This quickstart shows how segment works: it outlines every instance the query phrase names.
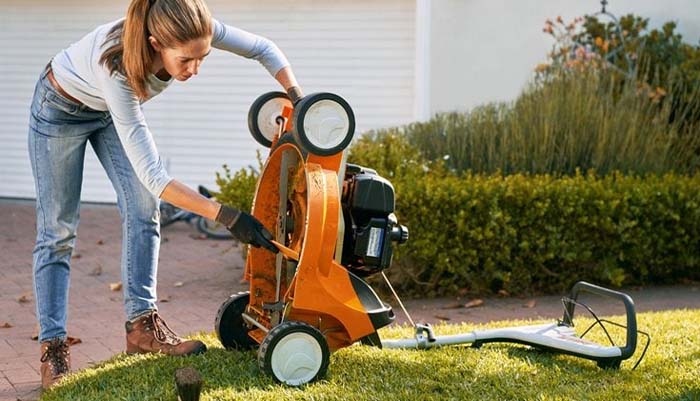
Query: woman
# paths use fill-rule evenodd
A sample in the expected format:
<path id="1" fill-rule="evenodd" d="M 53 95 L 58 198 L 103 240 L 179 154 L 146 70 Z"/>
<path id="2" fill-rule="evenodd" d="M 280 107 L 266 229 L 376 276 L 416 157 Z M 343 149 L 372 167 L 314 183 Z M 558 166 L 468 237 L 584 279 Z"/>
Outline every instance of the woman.
<path id="1" fill-rule="evenodd" d="M 48 388 L 70 370 L 69 350 L 66 341 L 66 323 L 70 260 L 76 236 L 85 148 L 89 141 L 116 190 L 123 231 L 122 277 L 126 315 L 126 353 L 161 352 L 170 355 L 189 355 L 206 351 L 205 345 L 198 341 L 185 341 L 177 336 L 156 312 L 156 278 L 159 247 L 159 198 L 225 225 L 239 241 L 276 251 L 269 232 L 251 215 L 205 198 L 168 175 L 159 157 L 140 105 L 161 92 L 174 80 L 185 81 L 197 74 L 202 63 L 213 47 L 258 60 L 287 91 L 295 103 L 303 96 L 284 54 L 269 40 L 223 24 L 213 19 L 203 0 L 132 0 L 125 18 L 99 27 L 57 55 L 47 66 L 35 88 L 29 127 L 29 151 L 36 188 L 37 240 L 33 255 L 34 287 L 40 331 L 42 386 Z"/>

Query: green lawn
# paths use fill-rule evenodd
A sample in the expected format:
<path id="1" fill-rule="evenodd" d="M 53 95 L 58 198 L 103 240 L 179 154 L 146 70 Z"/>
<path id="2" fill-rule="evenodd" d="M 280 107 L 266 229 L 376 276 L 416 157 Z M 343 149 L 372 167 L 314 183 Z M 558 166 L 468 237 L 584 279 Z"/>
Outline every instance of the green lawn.
<path id="1" fill-rule="evenodd" d="M 521 345 L 487 344 L 480 349 L 457 347 L 428 350 L 384 350 L 361 346 L 353 346 L 333 354 L 328 374 L 325 379 L 301 388 L 292 388 L 276 384 L 258 371 L 255 352 L 241 353 L 227 351 L 221 348 L 213 334 L 197 335 L 211 348 L 205 355 L 183 358 L 150 355 L 144 356 L 118 355 L 94 368 L 77 372 L 63 380 L 59 386 L 43 395 L 42 400 L 175 400 L 174 372 L 179 367 L 192 366 L 200 372 L 205 380 L 202 400 L 513 400 L 700 400 L 700 310 L 678 310 L 665 312 L 643 313 L 638 316 L 639 328 L 651 334 L 652 342 L 646 357 L 636 371 L 631 371 L 632 359 L 624 362 L 620 371 L 599 369 L 594 362 L 572 357 L 541 352 Z M 534 322 L 513 321 L 479 325 L 445 325 L 436 327 L 437 334 L 451 334 L 489 327 L 529 324 Z M 380 334 L 386 338 L 408 337 L 413 334 L 409 327 L 384 329 Z M 581 319 L 577 327 L 583 330 L 589 320 Z M 591 338 L 602 340 L 602 332 L 595 332 Z M 644 341 L 641 336 L 638 352 L 633 358 L 638 356 Z M 615 331 L 614 338 L 622 338 L 623 332 Z M 618 316 L 612 319 L 620 322 L 624 319 Z"/>

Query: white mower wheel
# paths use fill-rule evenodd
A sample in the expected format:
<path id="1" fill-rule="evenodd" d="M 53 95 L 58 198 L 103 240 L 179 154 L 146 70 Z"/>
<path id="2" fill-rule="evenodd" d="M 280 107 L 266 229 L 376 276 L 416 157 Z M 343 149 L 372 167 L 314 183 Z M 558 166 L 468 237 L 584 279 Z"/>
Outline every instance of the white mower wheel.
<path id="1" fill-rule="evenodd" d="M 282 114 L 284 107 L 288 107 L 292 108 L 293 106 L 286 93 L 280 92 L 268 92 L 257 98 L 251 106 L 248 116 L 248 125 L 252 136 L 257 142 L 267 148 L 271 147 L 274 137 L 279 131 L 279 126 L 277 120 Z"/>
<path id="2" fill-rule="evenodd" d="M 336 154 L 345 149 L 351 143 L 355 129 L 355 117 L 350 105 L 340 96 L 330 93 L 312 93 L 305 97 L 296 104 L 294 110 L 294 116 L 292 120 L 294 127 L 293 134 L 300 145 L 310 153 L 322 156 L 328 156 Z"/>
<path id="3" fill-rule="evenodd" d="M 330 353 L 326 339 L 320 331 L 306 323 L 295 321 L 288 321 L 276 326 L 269 331 L 263 341 L 258 351 L 258 364 L 261 370 L 267 374 L 272 376 L 275 381 L 292 386 L 300 386 L 314 381 L 324 376 L 328 369 Z"/>

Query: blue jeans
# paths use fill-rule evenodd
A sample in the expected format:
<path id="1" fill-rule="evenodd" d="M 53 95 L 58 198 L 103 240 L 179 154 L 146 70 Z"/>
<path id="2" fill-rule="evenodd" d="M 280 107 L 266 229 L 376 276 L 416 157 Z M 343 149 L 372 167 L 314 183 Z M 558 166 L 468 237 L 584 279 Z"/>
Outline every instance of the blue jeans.
<path id="1" fill-rule="evenodd" d="M 121 275 L 127 319 L 131 319 L 147 311 L 156 309 L 156 279 L 160 238 L 159 215 L 159 199 L 148 191 L 137 178 L 118 137 L 109 112 L 96 111 L 65 98 L 51 86 L 45 69 L 36 85 L 30 114 L 28 145 L 36 192 L 37 239 L 33 254 L 33 275 L 37 317 L 40 325 L 39 342 L 66 337 L 66 326 L 71 254 L 74 248 L 79 218 L 80 200 L 86 145 L 90 143 L 116 191 L 122 227 Z"/>

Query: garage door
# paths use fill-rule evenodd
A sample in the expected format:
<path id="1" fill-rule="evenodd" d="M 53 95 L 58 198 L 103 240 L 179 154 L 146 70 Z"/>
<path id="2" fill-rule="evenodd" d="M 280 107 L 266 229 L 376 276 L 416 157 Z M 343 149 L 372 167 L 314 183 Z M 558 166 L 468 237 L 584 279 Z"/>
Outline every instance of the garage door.
<path id="1" fill-rule="evenodd" d="M 209 0 L 209 5 L 214 15 L 223 22 L 266 36 L 276 42 L 292 62 L 298 78 L 306 92 L 331 91 L 345 97 L 355 110 L 359 133 L 371 129 L 406 123 L 412 121 L 414 108 L 415 0 L 273 0 L 243 1 Z M 255 164 L 255 150 L 259 148 L 248 133 L 246 121 L 248 108 L 257 96 L 267 91 L 279 89 L 276 83 L 258 63 L 215 50 L 207 59 L 199 75 L 186 83 L 176 83 L 144 107 L 146 116 L 171 175 L 190 185 L 204 184 L 214 187 L 215 174 L 225 163 L 233 169 Z M 125 13 L 128 1 L 43 1 L 4 0 L 0 5 L 0 178 L 0 197 L 34 198 L 35 194 L 26 149 L 28 109 L 35 80 L 45 64 L 55 53 L 98 25 L 117 18 Z M 86 201 L 115 202 L 114 192 L 94 154 L 89 150 L 86 159 L 82 199 Z"/>

